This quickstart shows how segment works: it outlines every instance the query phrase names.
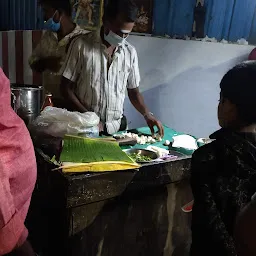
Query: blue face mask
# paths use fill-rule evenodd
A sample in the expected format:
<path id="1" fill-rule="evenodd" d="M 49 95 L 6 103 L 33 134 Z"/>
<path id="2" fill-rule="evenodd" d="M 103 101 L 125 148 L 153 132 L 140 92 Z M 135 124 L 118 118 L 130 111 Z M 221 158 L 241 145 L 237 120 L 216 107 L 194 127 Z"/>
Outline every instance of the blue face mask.
<path id="1" fill-rule="evenodd" d="M 53 19 L 56 13 L 56 10 L 55 12 L 52 18 L 51 18 L 47 21 L 44 23 L 44 27 L 45 29 L 50 31 L 57 32 L 60 30 L 60 20 L 59 22 L 55 22 Z"/>

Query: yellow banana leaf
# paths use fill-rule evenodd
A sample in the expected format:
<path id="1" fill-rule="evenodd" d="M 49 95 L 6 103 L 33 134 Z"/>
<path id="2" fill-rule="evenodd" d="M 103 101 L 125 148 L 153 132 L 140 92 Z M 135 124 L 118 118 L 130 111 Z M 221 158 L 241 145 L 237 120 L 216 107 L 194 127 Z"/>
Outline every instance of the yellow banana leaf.
<path id="1" fill-rule="evenodd" d="M 54 170 L 62 169 L 63 173 L 73 173 L 92 172 L 106 172 L 126 170 L 136 169 L 140 168 L 140 165 L 136 163 L 130 163 L 119 161 L 121 162 L 115 161 L 106 161 L 102 162 L 82 163 L 63 163 L 63 166 L 55 169 Z"/>

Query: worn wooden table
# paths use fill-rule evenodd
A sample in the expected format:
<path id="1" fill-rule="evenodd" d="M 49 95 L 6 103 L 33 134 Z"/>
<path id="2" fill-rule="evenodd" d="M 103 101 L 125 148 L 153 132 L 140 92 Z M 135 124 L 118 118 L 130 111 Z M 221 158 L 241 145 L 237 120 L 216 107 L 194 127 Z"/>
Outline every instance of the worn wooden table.
<path id="1" fill-rule="evenodd" d="M 65 175 L 59 172 L 51 172 L 52 167 L 38 156 L 38 182 L 33 197 L 27 223 L 30 233 L 31 242 L 35 248 L 41 255 L 94 256 L 166 256 L 177 255 L 184 256 L 188 255 L 190 244 L 190 214 L 181 212 L 181 207 L 192 199 L 188 181 L 190 165 L 190 157 L 185 157 L 174 161 L 145 165 L 139 170 L 120 172 L 93 174 Z"/>

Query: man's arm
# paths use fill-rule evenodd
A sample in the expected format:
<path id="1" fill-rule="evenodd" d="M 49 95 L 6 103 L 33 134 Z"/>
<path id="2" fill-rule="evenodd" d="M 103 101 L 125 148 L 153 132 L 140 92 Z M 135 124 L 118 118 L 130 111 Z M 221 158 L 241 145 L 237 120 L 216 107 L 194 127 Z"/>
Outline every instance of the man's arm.
<path id="1" fill-rule="evenodd" d="M 143 98 L 139 90 L 140 78 L 140 74 L 139 69 L 137 52 L 135 51 L 134 50 L 133 62 L 131 70 L 128 77 L 127 86 L 128 92 L 128 96 L 131 102 L 136 109 L 136 110 L 142 114 L 146 121 L 151 131 L 152 135 L 155 133 L 154 130 L 154 126 L 156 126 L 161 137 L 165 136 L 164 135 L 164 129 L 160 121 L 159 121 L 149 112 L 147 107 L 146 106 Z"/>
<path id="2" fill-rule="evenodd" d="M 41 73 L 48 69 L 49 70 L 53 72 L 55 72 L 59 71 L 60 67 L 60 62 L 61 58 L 52 56 L 50 58 L 48 55 L 49 52 L 48 47 L 49 49 L 50 32 L 46 31 L 44 34 L 41 38 L 35 49 L 33 50 L 32 54 L 29 59 L 29 64 L 32 70 Z"/>
<path id="3" fill-rule="evenodd" d="M 76 83 L 73 82 L 64 77 L 62 77 L 61 84 L 61 92 L 64 99 L 66 99 L 71 110 L 76 111 L 83 113 L 83 112 L 87 112 L 88 110 L 80 101 L 77 97 L 74 92 L 74 90 Z"/>
<path id="4" fill-rule="evenodd" d="M 69 104 L 70 104 L 74 111 L 75 110 L 81 112 L 85 112 L 89 110 L 87 106 L 81 103 L 81 102 L 74 92 L 74 90 L 77 85 L 77 81 L 78 81 L 80 76 L 83 69 L 84 57 L 85 47 L 85 43 L 83 37 L 79 37 L 70 44 L 65 62 L 60 72 L 62 74 L 62 78 L 60 86 L 61 94 L 63 95 L 64 99 L 67 99 Z"/>
<path id="5" fill-rule="evenodd" d="M 128 96 L 131 102 L 136 109 L 136 110 L 142 114 L 146 121 L 150 129 L 152 134 L 154 134 L 154 127 L 155 125 L 158 129 L 160 135 L 162 138 L 164 134 L 164 130 L 162 125 L 161 122 L 156 119 L 148 110 L 146 106 L 143 98 L 138 88 L 134 88 L 136 89 L 128 89 Z"/>

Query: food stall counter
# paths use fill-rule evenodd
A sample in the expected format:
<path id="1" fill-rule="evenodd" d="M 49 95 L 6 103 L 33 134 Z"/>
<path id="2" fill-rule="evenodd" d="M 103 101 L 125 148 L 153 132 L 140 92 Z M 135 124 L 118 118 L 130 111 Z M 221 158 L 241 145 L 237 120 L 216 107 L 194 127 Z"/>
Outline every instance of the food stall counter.
<path id="1" fill-rule="evenodd" d="M 65 174 L 60 171 L 52 171 L 53 166 L 38 154 L 37 158 L 38 168 L 38 182 L 33 196 L 27 224 L 30 231 L 30 239 L 37 252 L 43 255 L 92 256 L 98 255 L 111 256 L 129 255 L 140 256 L 178 255 L 174 252 L 180 251 L 182 255 L 188 255 L 190 243 L 190 214 L 182 212 L 181 207 L 192 199 L 189 183 L 189 175 L 191 154 L 183 155 L 177 159 L 143 164 L 140 169 L 114 172 L 69 174 Z"/>

